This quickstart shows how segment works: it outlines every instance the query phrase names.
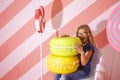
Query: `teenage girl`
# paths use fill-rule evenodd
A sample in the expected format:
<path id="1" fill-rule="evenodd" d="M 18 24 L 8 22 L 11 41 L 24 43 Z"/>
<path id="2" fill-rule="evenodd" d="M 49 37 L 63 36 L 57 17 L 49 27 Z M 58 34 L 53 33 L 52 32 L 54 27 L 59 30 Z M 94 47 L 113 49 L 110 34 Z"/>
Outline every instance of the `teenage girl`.
<path id="1" fill-rule="evenodd" d="M 91 62 L 94 52 L 94 43 L 93 36 L 90 29 L 88 25 L 84 24 L 86 25 L 80 25 L 77 30 L 76 35 L 77 38 L 78 36 L 81 40 L 83 45 L 82 46 L 78 44 L 75 45 L 75 49 L 78 51 L 79 55 L 78 56 L 80 61 L 80 65 L 77 70 L 78 71 L 68 74 L 64 74 L 60 75 L 62 74 L 58 74 L 54 75 L 57 77 L 55 77 L 56 79 L 55 80 L 60 80 L 58 79 L 57 78 L 61 78 L 59 77 L 63 78 L 61 80 L 79 80 L 85 78 L 89 76 L 91 67 L 90 66 Z"/>

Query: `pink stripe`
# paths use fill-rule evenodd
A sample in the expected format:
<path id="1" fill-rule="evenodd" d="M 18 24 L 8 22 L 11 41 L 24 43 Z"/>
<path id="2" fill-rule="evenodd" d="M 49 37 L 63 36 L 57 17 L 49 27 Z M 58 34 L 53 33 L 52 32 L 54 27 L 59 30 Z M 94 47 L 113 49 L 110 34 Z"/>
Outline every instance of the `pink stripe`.
<path id="1" fill-rule="evenodd" d="M 43 79 L 46 80 L 54 80 L 54 76 L 53 73 L 49 72 L 48 71 L 45 75 L 44 73 Z"/>
<path id="2" fill-rule="evenodd" d="M 115 1 L 115 0 L 111 2 L 112 1 L 107 1 L 107 4 L 105 4 L 104 0 L 100 0 L 102 1 L 96 1 L 96 3 L 91 6 L 84 11 L 80 14 L 78 15 L 71 21 L 62 28 L 59 32 L 62 33 L 65 31 L 69 31 L 67 33 L 71 35 L 73 35 L 76 29 L 74 29 L 78 27 L 76 26 L 78 26 L 82 23 L 87 23 L 87 24 L 91 22 L 94 18 L 98 17 L 100 14 L 106 10 L 116 2 L 118 1 Z M 18 66 L 14 68 L 3 77 L 2 79 L 5 79 L 7 77 L 12 77 L 10 75 L 14 73 L 14 75 L 15 73 L 18 80 L 19 77 L 21 76 L 16 74 L 18 70 L 19 70 L 19 66 L 21 66 L 25 67 L 27 66 L 22 65 L 19 64 L 26 62 L 26 60 L 29 60 L 29 57 L 27 57 L 17 65 Z M 49 45 L 49 41 L 53 36 L 54 38 L 55 34 L 53 35 L 43 43 L 43 49 L 47 49 L 45 50 L 43 50 L 43 54 L 44 52 L 43 57 L 44 57 L 49 54 L 49 48 L 48 50 Z M 96 11 L 97 10 L 102 6 L 100 5 L 105 5 L 103 9 L 102 7 L 102 10 L 98 10 L 100 11 L 98 12 L 94 15 L 93 15 Z M 31 52 L 34 54 L 36 54 L 36 52 L 39 53 L 39 46 L 36 50 L 35 48 L 35 52 Z M 34 57 L 37 58 L 38 62 L 37 60 L 36 63 L 35 62 L 30 64 L 34 64 L 38 63 L 39 61 L 39 56 Z M 104 35 L 105 34 L 104 30 L 103 32 L 97 35 L 97 36 L 101 36 L 102 33 Z M 21 72 L 28 72 L 26 71 L 30 69 L 26 69 L 24 70 L 23 68 Z M 28 66 L 26 67 L 33 67 L 33 65 L 26 65 Z M 89 16 L 91 16 L 90 19 L 89 18 L 88 20 Z M 70 28 L 72 30 L 67 30 Z M 34 56 L 32 54 L 28 55 L 30 56 L 31 55 Z M 23 73 L 21 73 L 19 74 L 23 75 Z M 81 19 L 85 19 L 86 20 L 81 20 Z M 95 37 L 95 39 L 97 38 L 99 37 Z M 87 14 L 88 17 L 86 17 Z M 99 42 L 97 39 L 96 42 L 98 41 Z M 89 14 L 86 13 L 91 13 Z M 102 46 L 103 47 L 106 45 Z M 92 14 L 91 12 L 92 10 Z M 101 45 L 100 43 L 99 45 Z M 74 26 L 76 27 L 73 27 Z"/>
<path id="3" fill-rule="evenodd" d="M 15 33 L 11 38 L 9 38 L 7 42 L 2 45 L 0 49 L 0 52 L 5 53 L 0 56 L 0 61 L 1 61 L 8 55 L 18 46 L 25 40 L 27 40 L 25 39 L 29 37 L 35 32 L 35 28 L 33 28 L 34 24 L 33 22 L 35 21 L 33 19 L 31 20 L 25 25 L 17 32 L 16 31 L 16 35 Z M 24 38 L 23 36 L 24 34 Z M 28 23 L 29 23 L 29 24 L 28 25 Z M 29 31 L 29 32 L 28 33 L 28 31 Z"/>
<path id="4" fill-rule="evenodd" d="M 35 26 L 34 23 L 34 18 L 33 18 L 27 23 L 16 33 L 3 44 L 0 49 L 0 52 L 5 53 L 0 56 L 0 61 L 1 61 L 7 56 L 18 46 L 29 37 L 36 31 L 34 27 Z M 66 0 L 68 1 L 64 2 L 63 7 L 65 7 L 73 0 Z M 51 9 L 50 6 L 51 6 L 53 2 L 49 4 L 44 8 L 47 9 Z M 61 11 L 59 11 L 58 10 L 54 12 L 54 16 L 59 12 Z M 50 17 L 46 19 L 46 21 L 50 20 Z M 46 11 L 50 11 L 50 12 L 46 12 L 49 13 L 51 14 L 51 12 L 50 10 L 46 10 Z M 57 2 L 56 4 L 58 4 Z"/>
<path id="5" fill-rule="evenodd" d="M 106 34 L 106 29 L 103 30 L 103 31 L 98 34 L 100 35 L 96 35 L 94 40 L 95 40 L 97 47 L 101 49 L 106 45 L 108 44 L 108 42 Z"/>
<path id="6" fill-rule="evenodd" d="M 0 25 L 0 29 L 10 20 L 15 16 L 16 16 L 17 13 L 18 15 L 19 11 L 21 11 L 27 4 L 28 6 L 28 2 L 29 4 L 31 0 L 25 0 L 23 1 L 19 0 L 15 0 L 12 4 L 1 13 L 0 14 L 0 23 L 1 21 Z"/>
<path id="7" fill-rule="evenodd" d="M 74 0 L 61 0 L 55 1 L 57 0 L 53 1 L 53 3 L 49 5 L 48 4 L 45 8 L 45 13 L 47 13 L 47 15 L 45 15 L 45 18 L 47 21 L 51 19 L 55 16 L 58 14 L 56 13 L 58 13 L 63 9 L 70 3 Z M 53 8 L 53 4 L 57 5 L 61 4 L 60 3 L 62 3 L 62 6 L 57 6 L 57 8 L 54 7 L 53 9 L 52 6 Z M 61 1 L 62 2 L 60 2 L 60 1 Z"/>
<path id="8" fill-rule="evenodd" d="M 12 69 L 4 76 L 0 79 L 3 80 L 18 80 L 20 76 L 21 76 L 35 65 L 40 61 L 39 56 L 40 56 L 39 53 L 39 48 L 37 48 L 32 52 L 25 58 L 17 65 Z"/>

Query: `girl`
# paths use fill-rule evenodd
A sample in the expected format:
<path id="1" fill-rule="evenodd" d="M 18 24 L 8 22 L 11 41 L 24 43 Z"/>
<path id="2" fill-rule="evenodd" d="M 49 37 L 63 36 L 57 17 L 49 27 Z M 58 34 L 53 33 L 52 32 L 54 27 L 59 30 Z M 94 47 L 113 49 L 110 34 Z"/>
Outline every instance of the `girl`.
<path id="1" fill-rule="evenodd" d="M 93 36 L 90 29 L 88 25 L 82 25 L 80 26 L 79 26 L 76 33 L 76 37 L 79 37 L 81 40 L 83 44 L 83 46 L 81 46 L 78 44 L 75 45 L 75 48 L 78 52 L 79 53 L 80 65 L 77 71 L 73 73 L 67 74 L 63 74 L 62 76 L 62 80 L 79 80 L 84 78 L 88 76 L 89 76 L 90 72 L 90 68 L 91 70 L 90 66 L 92 58 L 94 51 L 94 43 Z M 60 78 L 60 75 L 59 76 Z"/>

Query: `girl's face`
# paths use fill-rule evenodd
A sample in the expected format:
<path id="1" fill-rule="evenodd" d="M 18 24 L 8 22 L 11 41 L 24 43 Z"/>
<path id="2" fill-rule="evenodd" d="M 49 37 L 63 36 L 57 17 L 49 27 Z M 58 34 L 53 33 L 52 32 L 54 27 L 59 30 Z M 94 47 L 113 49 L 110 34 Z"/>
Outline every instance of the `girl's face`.
<path id="1" fill-rule="evenodd" d="M 87 31 L 84 29 L 79 29 L 78 32 L 77 36 L 78 34 L 78 36 L 81 40 L 83 44 L 88 42 L 88 38 Z"/>

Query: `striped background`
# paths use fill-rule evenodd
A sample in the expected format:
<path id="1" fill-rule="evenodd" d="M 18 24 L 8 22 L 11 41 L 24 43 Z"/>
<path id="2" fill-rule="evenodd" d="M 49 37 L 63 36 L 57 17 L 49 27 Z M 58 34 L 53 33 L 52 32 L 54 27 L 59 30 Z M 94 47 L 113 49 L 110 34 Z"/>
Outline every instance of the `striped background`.
<path id="1" fill-rule="evenodd" d="M 43 70 L 44 76 L 43 74 L 44 80 L 53 80 L 53 73 L 49 72 L 47 68 L 45 63 L 47 56 L 49 53 L 49 40 L 53 37 L 57 35 L 64 34 L 68 34 L 72 36 L 74 36 L 75 32 L 77 28 L 80 24 L 89 24 L 92 31 L 94 35 L 96 44 L 102 55 L 103 55 L 101 64 L 105 69 L 106 70 L 100 73 L 99 74 L 99 78 L 103 77 L 104 79 L 105 80 L 116 80 L 120 79 L 120 71 L 118 71 L 120 66 L 119 62 L 120 60 L 120 54 L 113 49 L 112 49 L 107 40 L 105 26 L 106 28 L 106 23 L 110 14 L 113 9 L 120 5 L 120 1 L 118 0 L 0 0 L 0 80 L 40 80 L 40 67 L 41 63 L 40 58 L 40 34 L 36 32 L 35 26 L 34 23 L 34 18 L 35 8 L 40 5 L 42 5 L 45 7 L 45 11 L 46 27 L 44 32 L 42 35 L 43 60 L 43 66 L 44 66 Z"/>

